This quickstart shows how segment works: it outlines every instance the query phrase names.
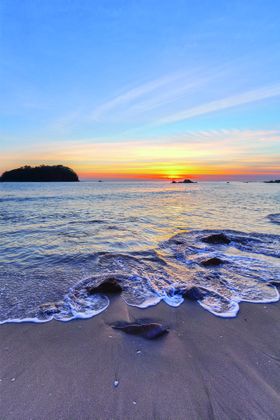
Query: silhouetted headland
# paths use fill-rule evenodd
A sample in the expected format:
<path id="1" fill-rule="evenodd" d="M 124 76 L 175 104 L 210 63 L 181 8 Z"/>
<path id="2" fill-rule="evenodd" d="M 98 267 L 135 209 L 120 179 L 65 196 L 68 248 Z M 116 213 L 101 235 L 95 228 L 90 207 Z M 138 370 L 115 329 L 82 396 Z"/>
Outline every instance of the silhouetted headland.
<path id="1" fill-rule="evenodd" d="M 8 171 L 4 172 L 0 178 L 0 182 L 78 182 L 79 180 L 78 176 L 71 168 L 60 165 L 49 166 L 47 165 L 43 165 L 35 167 L 27 166 L 27 165 L 22 167 Z"/>
<path id="2" fill-rule="evenodd" d="M 196 183 L 196 182 L 189 179 L 185 179 L 182 181 L 177 181 L 173 180 L 172 183 L 183 183 L 185 184 L 190 183 Z"/>

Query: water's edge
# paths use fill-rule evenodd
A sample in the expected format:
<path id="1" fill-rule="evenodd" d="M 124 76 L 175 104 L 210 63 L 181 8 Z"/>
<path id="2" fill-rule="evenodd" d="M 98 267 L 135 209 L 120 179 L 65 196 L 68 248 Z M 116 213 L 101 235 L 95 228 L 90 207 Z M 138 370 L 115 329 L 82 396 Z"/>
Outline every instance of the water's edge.
<path id="1" fill-rule="evenodd" d="M 237 316 L 240 302 L 267 303 L 279 301 L 280 272 L 279 268 L 280 248 L 280 235 L 249 233 L 231 230 L 193 230 L 180 233 L 160 243 L 157 249 L 143 252 L 119 253 L 101 252 L 95 255 L 92 276 L 83 279 L 70 288 L 62 300 L 42 303 L 24 316 L 2 319 L 1 324 L 12 322 L 32 322 L 41 323 L 53 320 L 64 321 L 89 318 L 97 315 L 107 309 L 110 303 L 109 297 L 105 294 L 95 293 L 94 289 L 108 280 L 117 282 L 121 289 L 121 296 L 126 304 L 143 308 L 157 304 L 162 301 L 173 307 L 180 306 L 185 299 L 196 300 L 202 307 L 216 316 L 229 318 Z"/>

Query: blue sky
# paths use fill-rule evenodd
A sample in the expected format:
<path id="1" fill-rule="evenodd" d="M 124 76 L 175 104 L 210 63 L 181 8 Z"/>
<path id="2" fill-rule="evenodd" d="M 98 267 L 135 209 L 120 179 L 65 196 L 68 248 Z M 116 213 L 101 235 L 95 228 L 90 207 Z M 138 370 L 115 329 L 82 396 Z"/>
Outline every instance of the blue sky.
<path id="1" fill-rule="evenodd" d="M 162 147 L 167 144 L 184 144 L 186 153 L 192 154 L 194 138 L 198 138 L 202 148 L 212 150 L 213 143 L 222 142 L 228 137 L 237 151 L 231 161 L 228 149 L 224 151 L 224 166 L 238 164 L 244 155 L 244 145 L 248 144 L 250 155 L 247 165 L 259 174 L 279 174 L 280 145 L 280 3 L 276 1 L 204 1 L 196 2 L 176 0 L 170 1 L 132 1 L 1 0 L 0 10 L 0 171 L 19 164 L 62 162 L 72 165 L 82 174 L 94 174 L 97 167 L 100 173 L 107 173 L 112 161 L 108 148 L 126 150 L 119 145 L 141 145 L 148 152 L 141 157 L 144 163 L 150 159 L 150 151 L 146 144 Z M 215 160 L 197 156 L 190 167 L 196 164 L 198 169 L 210 165 L 215 174 Z M 163 164 L 184 167 L 178 156 L 171 162 L 165 155 Z M 123 165 L 131 168 L 136 155 L 123 161 Z M 66 158 L 60 151 L 70 149 L 74 152 Z M 259 166 L 252 165 L 252 160 L 260 161 L 260 154 L 263 158 Z M 256 133 L 253 141 L 248 133 Z M 107 162 L 104 147 L 108 153 Z M 80 157 L 76 160 L 77 149 Z"/>

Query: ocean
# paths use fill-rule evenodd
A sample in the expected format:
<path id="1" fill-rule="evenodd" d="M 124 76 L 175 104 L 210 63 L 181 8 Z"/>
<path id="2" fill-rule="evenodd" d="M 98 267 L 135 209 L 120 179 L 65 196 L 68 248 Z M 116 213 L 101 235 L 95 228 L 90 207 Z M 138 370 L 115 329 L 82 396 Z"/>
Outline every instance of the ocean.
<path id="1" fill-rule="evenodd" d="M 236 317 L 242 301 L 255 303 L 274 302 L 279 300 L 278 284 L 280 279 L 280 184 L 230 182 L 201 182 L 194 184 L 172 184 L 168 182 L 144 182 L 21 183 L 0 183 L 0 322 L 46 322 L 52 319 L 67 321 L 77 318 L 89 318 L 105 310 L 110 305 L 110 295 L 88 292 L 107 278 L 115 278 L 122 287 L 122 297 L 126 304 L 144 308 L 164 301 L 167 305 L 178 306 L 186 299 L 194 298 L 201 307 L 216 316 L 227 317 Z"/>

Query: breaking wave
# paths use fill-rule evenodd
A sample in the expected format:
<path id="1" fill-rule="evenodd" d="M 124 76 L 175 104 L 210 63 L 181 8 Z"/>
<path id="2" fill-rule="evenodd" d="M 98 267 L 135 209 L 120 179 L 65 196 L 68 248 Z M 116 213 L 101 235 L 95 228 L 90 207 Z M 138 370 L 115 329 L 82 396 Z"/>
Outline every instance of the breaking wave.
<path id="1" fill-rule="evenodd" d="M 239 302 L 266 303 L 279 301 L 278 287 L 280 283 L 280 235 L 249 233 L 230 230 L 194 230 L 180 233 L 161 243 L 156 250 L 128 253 L 116 253 L 102 252 L 95 254 L 92 275 L 76 283 L 61 300 L 41 304 L 21 317 L 5 319 L 0 323 L 29 321 L 38 322 L 46 322 L 52 320 L 67 321 L 77 318 L 89 318 L 102 312 L 110 305 L 109 294 L 95 292 L 94 289 L 112 279 L 120 286 L 122 299 L 129 305 L 145 308 L 163 301 L 170 306 L 178 306 L 188 299 L 196 300 L 205 309 L 218 317 L 235 317 L 239 310 Z"/>

